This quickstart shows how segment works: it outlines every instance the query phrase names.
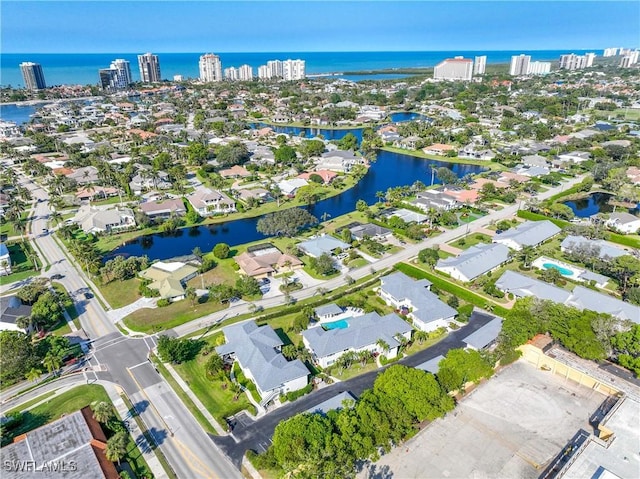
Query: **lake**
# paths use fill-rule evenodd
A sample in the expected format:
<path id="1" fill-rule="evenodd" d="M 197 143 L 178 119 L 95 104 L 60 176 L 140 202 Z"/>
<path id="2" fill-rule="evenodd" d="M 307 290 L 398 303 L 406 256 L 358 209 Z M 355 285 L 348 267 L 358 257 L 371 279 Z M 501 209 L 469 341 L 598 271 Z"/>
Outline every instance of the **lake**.
<path id="1" fill-rule="evenodd" d="M 612 195 L 606 193 L 596 192 L 581 199 L 563 202 L 564 205 L 569 206 L 576 216 L 580 218 L 586 218 L 601 212 L 604 213 L 609 213 L 613 212 L 613 206 L 608 204 L 608 202 L 612 196 Z"/>
<path id="2" fill-rule="evenodd" d="M 387 151 L 379 151 L 377 161 L 372 164 L 368 172 L 356 186 L 336 196 L 321 201 L 308 208 L 319 219 L 325 212 L 332 218 L 354 211 L 356 202 L 361 199 L 372 205 L 377 201 L 376 192 L 385 191 L 390 187 L 410 185 L 419 180 L 427 185 L 431 184 L 431 167 L 436 168 L 444 166 L 452 170 L 459 177 L 480 172 L 484 169 L 474 165 L 440 162 Z M 197 245 L 203 252 L 209 252 L 218 243 L 223 242 L 233 246 L 266 238 L 256 228 L 258 217 L 182 229 L 171 235 L 147 235 L 131 241 L 114 250 L 109 256 L 120 255 L 132 255 L 139 256 L 146 255 L 151 259 L 165 259 L 190 253 Z"/>

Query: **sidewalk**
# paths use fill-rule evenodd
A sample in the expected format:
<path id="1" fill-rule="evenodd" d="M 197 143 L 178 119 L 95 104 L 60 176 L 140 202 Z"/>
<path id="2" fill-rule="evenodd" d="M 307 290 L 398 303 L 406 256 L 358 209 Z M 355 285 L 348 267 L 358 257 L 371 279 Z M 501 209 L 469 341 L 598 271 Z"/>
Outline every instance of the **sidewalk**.
<path id="1" fill-rule="evenodd" d="M 210 424 L 214 427 L 218 435 L 223 436 L 228 435 L 228 434 L 206 408 L 199 399 L 187 385 L 170 363 L 163 363 L 166 368 L 180 387 L 188 396 Z"/>
<path id="2" fill-rule="evenodd" d="M 146 439 L 139 427 L 137 423 L 132 417 L 130 412 L 121 396 L 124 392 L 118 391 L 119 387 L 109 384 L 102 384 L 105 388 L 118 414 L 123 421 L 127 421 L 128 425 L 128 429 L 135 443 L 139 448 L 153 474 L 156 479 L 168 479 L 168 476 Z"/>
<path id="3" fill-rule="evenodd" d="M 115 323 L 121 321 L 125 317 L 134 312 L 140 309 L 147 308 L 156 308 L 158 298 L 151 298 L 143 297 L 136 300 L 136 301 L 121 308 L 115 309 L 110 310 L 106 312 L 107 316 Z"/>

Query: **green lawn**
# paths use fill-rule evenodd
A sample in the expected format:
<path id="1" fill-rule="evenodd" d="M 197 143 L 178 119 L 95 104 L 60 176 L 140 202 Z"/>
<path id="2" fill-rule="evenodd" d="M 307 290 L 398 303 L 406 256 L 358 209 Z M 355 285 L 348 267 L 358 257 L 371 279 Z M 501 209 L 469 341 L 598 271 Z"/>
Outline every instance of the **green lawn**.
<path id="1" fill-rule="evenodd" d="M 151 333 L 172 328 L 206 315 L 227 308 L 228 304 L 223 304 L 208 301 L 192 306 L 190 300 L 183 300 L 172 303 L 168 306 L 160 308 L 142 308 L 129 315 L 124 318 L 125 325 L 132 330 L 147 333 Z"/>
<path id="2" fill-rule="evenodd" d="M 34 265 L 27 253 L 31 250 L 31 245 L 28 243 L 16 242 L 6 245 L 10 255 L 11 261 L 11 266 L 12 274 L 0 277 L 0 284 L 8 284 L 13 282 L 20 281 L 32 276 L 38 275 L 40 272 L 34 269 Z"/>
<path id="3" fill-rule="evenodd" d="M 32 406 L 54 395 L 56 391 L 50 391 L 31 400 L 27 401 L 19 406 L 16 407 L 5 412 L 4 415 L 7 416 L 16 412 L 20 412 L 24 411 L 28 409 Z"/>
<path id="4" fill-rule="evenodd" d="M 0 237 L 5 238 L 15 236 L 19 236 L 19 233 L 16 232 L 14 228 L 13 223 L 3 220 L 0 224 Z M 26 221 L 29 214 L 29 211 L 24 211 L 21 215 L 21 219 L 25 221 L 25 227 L 26 225 Z M 25 234 L 26 234 L 28 230 L 25 230 Z"/>
<path id="5" fill-rule="evenodd" d="M 100 284 L 100 281 L 95 282 L 102 294 L 113 309 L 118 309 L 134 302 L 140 298 L 139 289 L 138 290 L 140 282 L 137 278 L 134 278 L 122 281 L 113 281 L 107 284 Z"/>
<path id="6" fill-rule="evenodd" d="M 356 259 L 349 262 L 347 266 L 352 269 L 356 269 L 366 265 L 370 263 L 369 262 L 363 258 L 359 257 L 361 258 L 356 258 Z"/>
<path id="7" fill-rule="evenodd" d="M 480 233 L 474 233 L 449 243 L 448 244 L 457 248 L 463 249 L 467 249 L 480 243 L 491 243 L 491 237 L 487 235 Z"/>
<path id="8" fill-rule="evenodd" d="M 353 363 L 350 367 L 341 371 L 339 369 L 335 368 L 331 371 L 330 375 L 340 380 L 344 381 L 352 378 L 378 369 L 377 363 L 373 360 L 363 366 L 357 361 Z"/>
<path id="9" fill-rule="evenodd" d="M 463 159 L 456 157 L 446 157 L 435 155 L 429 155 L 420 150 L 411 150 L 389 146 L 385 146 L 382 150 L 413 156 L 426 159 L 432 159 L 444 162 L 475 165 L 484 167 L 488 169 L 497 170 L 505 170 L 508 169 L 499 163 L 483 160 Z"/>
<path id="10" fill-rule="evenodd" d="M 244 394 L 240 394 L 237 400 L 233 400 L 235 395 L 232 391 L 230 387 L 223 388 L 225 383 L 217 379 L 213 380 L 208 377 L 204 369 L 204 365 L 208 357 L 199 354 L 195 359 L 181 364 L 175 365 L 175 369 L 185 381 L 211 414 L 221 425 L 225 425 L 225 418 L 246 409 L 255 414 L 255 409 Z M 215 335 L 206 340 L 214 345 Z"/>
<path id="11" fill-rule="evenodd" d="M 421 345 L 418 341 L 413 341 L 413 343 L 407 348 L 404 351 L 405 356 L 410 356 L 418 352 L 428 348 L 439 342 L 448 336 L 446 332 L 441 335 L 428 338 L 430 339 L 424 340 Z"/>

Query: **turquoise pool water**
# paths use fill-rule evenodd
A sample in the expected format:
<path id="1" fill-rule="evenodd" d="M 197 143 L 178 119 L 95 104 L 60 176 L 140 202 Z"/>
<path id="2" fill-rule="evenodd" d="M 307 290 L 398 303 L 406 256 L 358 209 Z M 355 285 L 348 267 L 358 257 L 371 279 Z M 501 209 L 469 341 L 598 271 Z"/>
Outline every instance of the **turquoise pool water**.
<path id="1" fill-rule="evenodd" d="M 348 318 L 340 320 L 332 322 L 324 323 L 323 322 L 322 327 L 326 330 L 339 329 L 343 329 L 348 328 Z"/>
<path id="2" fill-rule="evenodd" d="M 545 263 L 542 265 L 545 269 L 549 269 L 551 268 L 556 269 L 564 276 L 573 276 L 574 272 L 571 270 L 563 267 L 554 263 Z"/>

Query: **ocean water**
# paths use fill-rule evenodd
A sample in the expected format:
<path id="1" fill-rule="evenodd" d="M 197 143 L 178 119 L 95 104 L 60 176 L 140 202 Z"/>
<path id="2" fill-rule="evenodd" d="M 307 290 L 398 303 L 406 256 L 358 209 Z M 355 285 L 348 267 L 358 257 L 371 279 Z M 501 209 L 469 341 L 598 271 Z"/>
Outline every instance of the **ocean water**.
<path id="1" fill-rule="evenodd" d="M 506 63 L 510 61 L 511 56 L 523 53 L 532 55 L 532 60 L 558 60 L 560 55 L 566 53 L 584 54 L 586 50 L 563 51 L 557 50 L 538 51 L 491 51 L 371 52 L 273 52 L 251 53 L 219 53 L 224 68 L 249 64 L 254 68 L 254 74 L 257 74 L 257 67 L 271 60 L 302 59 L 306 61 L 307 74 L 334 73 L 400 68 L 432 67 L 444 59 L 459 55 L 469 58 L 479 55 L 487 55 L 487 63 Z M 26 61 L 36 62 L 42 65 L 47 86 L 67 84 L 98 84 L 98 69 L 108 67 L 115 58 L 122 58 L 131 61 L 132 76 L 135 82 L 140 78 L 137 61 L 137 54 L 126 53 L 74 54 L 29 54 L 3 53 L 0 57 L 0 86 L 24 87 L 19 64 Z M 180 74 L 187 78 L 198 78 L 198 59 L 205 52 L 191 53 L 155 53 L 159 56 L 162 78 L 171 80 L 175 74 Z"/>

